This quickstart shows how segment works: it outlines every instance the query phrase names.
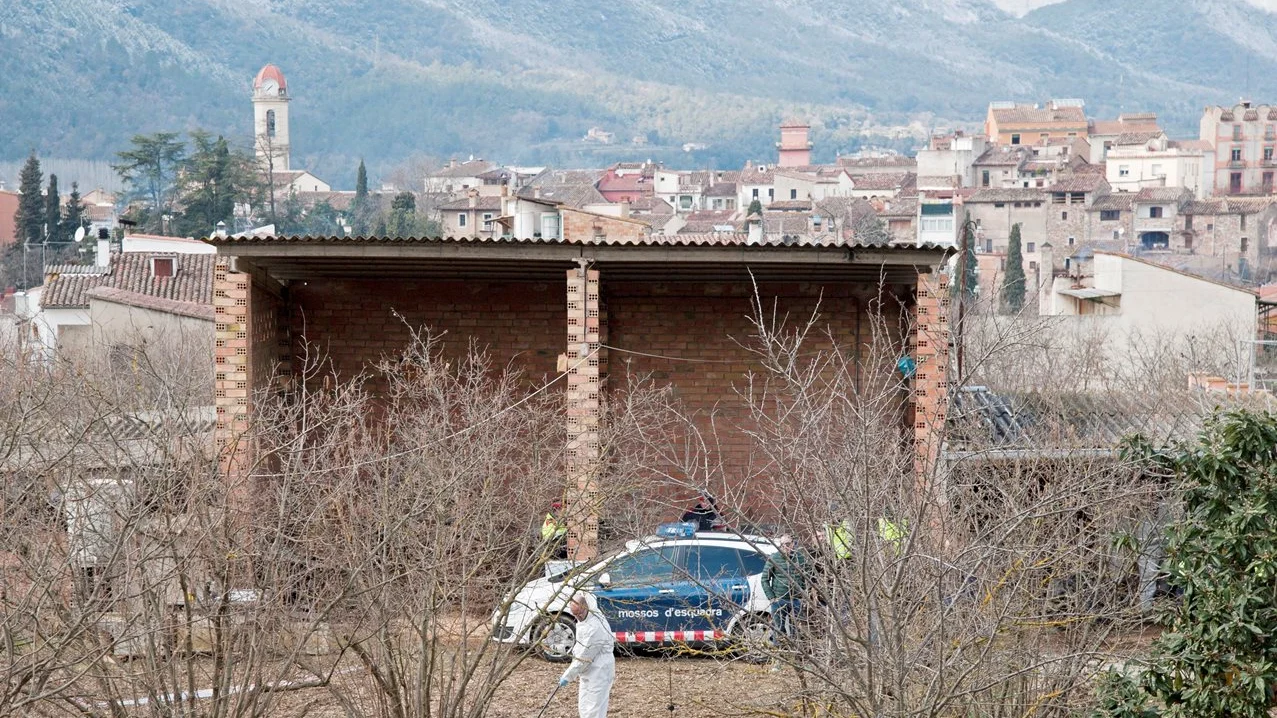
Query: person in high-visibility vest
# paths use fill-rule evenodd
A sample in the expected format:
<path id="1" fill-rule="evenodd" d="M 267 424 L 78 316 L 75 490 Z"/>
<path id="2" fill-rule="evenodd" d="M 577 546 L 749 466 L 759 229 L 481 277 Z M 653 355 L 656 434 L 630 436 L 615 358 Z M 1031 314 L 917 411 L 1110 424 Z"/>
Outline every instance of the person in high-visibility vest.
<path id="1" fill-rule="evenodd" d="M 567 544 L 566 540 L 567 530 L 566 524 L 559 518 L 558 514 L 562 508 L 561 502 L 555 501 L 551 507 L 551 511 L 547 513 L 541 527 L 541 535 L 542 541 L 552 545 L 554 558 L 566 558 L 567 552 Z"/>
<path id="2" fill-rule="evenodd" d="M 878 530 L 879 536 L 883 541 L 892 545 L 897 555 L 901 552 L 903 541 L 906 535 L 903 528 L 885 516 L 881 516 L 878 520 Z"/>
<path id="3" fill-rule="evenodd" d="M 836 524 L 825 524 L 824 529 L 825 537 L 831 548 L 833 555 L 840 560 L 850 559 L 852 555 L 852 527 L 849 520 L 844 519 Z"/>

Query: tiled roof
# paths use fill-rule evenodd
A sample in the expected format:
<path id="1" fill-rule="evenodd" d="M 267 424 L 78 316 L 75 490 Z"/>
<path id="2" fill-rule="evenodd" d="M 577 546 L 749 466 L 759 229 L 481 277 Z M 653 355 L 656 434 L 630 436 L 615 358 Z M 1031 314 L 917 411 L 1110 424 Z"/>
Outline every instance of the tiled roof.
<path id="1" fill-rule="evenodd" d="M 88 306 L 88 292 L 99 287 L 107 287 L 163 299 L 211 305 L 215 254 L 183 254 L 139 252 L 112 254 L 108 271 L 96 267 L 80 268 L 68 271 L 67 266 L 50 266 L 46 271 L 46 285 L 40 306 L 48 308 L 72 308 Z M 157 278 L 152 276 L 151 258 L 172 258 L 175 263 L 175 277 Z"/>
<path id="2" fill-rule="evenodd" d="M 705 190 L 705 196 L 710 197 L 735 197 L 737 193 L 737 186 L 735 182 L 729 181 L 717 181 L 716 183 Z"/>
<path id="3" fill-rule="evenodd" d="M 210 321 L 215 321 L 215 308 L 210 304 L 203 304 L 155 297 L 130 291 L 103 286 L 88 291 L 87 296 L 92 299 L 100 299 L 116 303 Z"/>
<path id="4" fill-rule="evenodd" d="M 470 160 L 458 163 L 455 167 L 445 166 L 429 174 L 429 177 L 438 178 L 461 177 L 477 177 L 496 168 L 494 163 L 484 160 Z"/>
<path id="5" fill-rule="evenodd" d="M 1273 205 L 1277 198 L 1269 197 L 1231 197 L 1224 199 L 1225 206 L 1230 214 L 1254 214 L 1262 212 L 1266 210 Z"/>
<path id="6" fill-rule="evenodd" d="M 674 208 L 667 202 L 659 197 L 651 196 L 644 196 L 630 203 L 631 211 L 645 213 L 653 215 L 670 215 L 674 214 Z"/>
<path id="7" fill-rule="evenodd" d="M 1047 200 L 1047 194 L 1042 189 L 1028 188 L 985 188 L 978 191 L 965 201 L 973 203 L 994 203 L 1036 201 L 1043 201 Z"/>
<path id="8" fill-rule="evenodd" d="M 1147 187 L 1140 190 L 1135 197 L 1135 202 L 1177 202 L 1182 199 L 1186 199 L 1185 195 L 1191 195 L 1191 192 L 1185 188 L 1177 187 Z"/>
<path id="9" fill-rule="evenodd" d="M 564 183 L 566 184 L 541 184 L 525 187 L 518 192 L 518 196 L 525 199 L 543 201 L 578 208 L 592 204 L 605 204 L 609 202 L 593 184 Z"/>
<path id="10" fill-rule="evenodd" d="M 1074 192 L 1089 193 L 1106 190 L 1109 186 L 1104 176 L 1094 173 L 1079 173 L 1075 172 L 1058 178 L 1047 190 L 1051 192 Z"/>
<path id="11" fill-rule="evenodd" d="M 1194 200 L 1185 204 L 1182 210 L 1182 214 L 1205 215 L 1213 215 L 1226 213 L 1227 209 L 1223 201 L 1217 200 Z"/>
<path id="12" fill-rule="evenodd" d="M 1134 200 L 1134 193 L 1126 192 L 1115 192 L 1109 194 L 1103 195 L 1095 199 L 1091 206 L 1092 210 L 1125 211 L 1132 211 Z"/>
<path id="13" fill-rule="evenodd" d="M 739 184 L 756 185 L 769 185 L 774 183 L 775 169 L 770 167 L 765 171 L 760 170 L 758 166 L 752 165 L 748 165 L 740 174 L 738 180 Z"/>
<path id="14" fill-rule="evenodd" d="M 1135 146 L 1144 145 L 1164 134 L 1159 130 L 1155 131 L 1126 132 L 1122 134 L 1114 141 L 1114 145 L 1119 146 Z"/>
<path id="15" fill-rule="evenodd" d="M 916 176 L 910 172 L 901 173 L 886 173 L 852 174 L 852 182 L 854 189 L 867 191 L 882 190 L 897 190 L 907 185 L 911 180 L 915 180 Z"/>
<path id="16" fill-rule="evenodd" d="M 1084 109 L 1076 106 L 1058 107 L 1050 106 L 1041 108 L 1030 105 L 1018 105 L 1012 108 L 995 108 L 991 110 L 994 118 L 1000 125 L 1017 123 L 1030 124 L 1061 123 L 1069 123 L 1086 126 L 1086 119 Z M 999 128 L 1004 130 L 1008 128 Z"/>
<path id="17" fill-rule="evenodd" d="M 836 163 L 842 167 L 846 168 L 854 174 L 857 169 L 866 169 L 875 168 L 884 169 L 889 168 L 901 171 L 910 171 L 916 169 L 917 163 L 916 158 L 899 155 L 890 155 L 881 157 L 839 157 Z"/>
<path id="18" fill-rule="evenodd" d="M 273 244 L 282 247 L 299 244 L 353 246 L 380 244 L 420 245 L 435 244 L 481 245 L 550 245 L 583 246 L 736 246 L 747 245 L 747 232 L 675 235 L 647 235 L 635 237 L 628 236 L 615 238 L 559 240 L 538 238 L 430 237 L 399 238 L 383 237 L 351 237 L 271 236 L 211 238 L 207 242 L 216 246 L 232 247 L 248 244 Z M 879 246 L 874 244 L 862 244 L 829 234 L 799 244 L 854 247 Z M 952 248 L 934 244 L 910 245 L 904 249 L 929 251 L 941 254 Z M 769 239 L 758 246 L 769 247 L 786 246 L 793 243 Z M 800 215 L 793 215 L 805 223 L 807 219 Z M 211 258 L 215 255 L 186 255 Z"/>
<path id="19" fill-rule="evenodd" d="M 1174 140 L 1168 141 L 1168 148 L 1179 149 L 1189 151 L 1209 151 L 1213 150 L 1213 146 L 1211 142 L 1207 140 L 1193 139 L 1191 140 Z"/>
<path id="20" fill-rule="evenodd" d="M 770 210 L 791 211 L 804 211 L 812 209 L 812 203 L 810 200 L 796 199 L 792 200 L 775 201 L 765 207 Z"/>
<path id="21" fill-rule="evenodd" d="M 890 217 L 894 218 L 905 217 L 915 217 L 918 212 L 918 199 L 914 197 L 907 198 L 902 197 L 888 200 L 882 203 L 882 209 L 877 213 L 881 217 Z"/>
<path id="22" fill-rule="evenodd" d="M 464 211 L 472 209 L 478 211 L 497 211 L 501 210 L 502 204 L 502 198 L 498 196 L 481 196 L 475 198 L 475 205 L 471 207 L 470 202 L 470 198 L 462 198 L 443 203 L 438 206 L 438 210 L 453 211 Z"/>
<path id="23" fill-rule="evenodd" d="M 988 148 L 973 164 L 981 166 L 1017 166 L 1024 160 L 1028 153 L 1028 149 L 1023 146 L 996 146 Z"/>
<path id="24" fill-rule="evenodd" d="M 1119 135 L 1135 132 L 1161 132 L 1157 122 L 1157 115 L 1153 113 L 1127 113 L 1121 115 L 1115 120 L 1094 120 L 1090 122 L 1089 134 L 1093 136 L 1098 135 Z"/>

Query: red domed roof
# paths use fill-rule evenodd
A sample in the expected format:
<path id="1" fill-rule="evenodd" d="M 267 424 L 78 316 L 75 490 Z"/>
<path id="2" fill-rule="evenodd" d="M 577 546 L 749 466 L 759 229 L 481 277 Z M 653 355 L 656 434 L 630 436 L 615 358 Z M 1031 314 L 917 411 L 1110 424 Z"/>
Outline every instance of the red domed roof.
<path id="1" fill-rule="evenodd" d="M 275 80 L 281 92 L 286 91 L 286 82 L 283 73 L 278 67 L 273 64 L 267 64 L 261 68 L 255 78 L 253 86 L 254 90 L 259 89 L 264 81 L 269 78 Z"/>

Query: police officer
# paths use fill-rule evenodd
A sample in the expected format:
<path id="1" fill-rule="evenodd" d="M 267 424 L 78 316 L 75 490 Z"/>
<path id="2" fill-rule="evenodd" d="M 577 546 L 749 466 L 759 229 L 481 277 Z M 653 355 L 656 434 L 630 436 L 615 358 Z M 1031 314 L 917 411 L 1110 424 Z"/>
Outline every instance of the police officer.
<path id="1" fill-rule="evenodd" d="M 560 501 L 554 501 L 551 506 L 551 511 L 547 513 L 540 530 L 542 541 L 552 546 L 552 558 L 566 558 L 567 546 L 566 542 L 567 526 L 558 515 L 563 507 Z"/>

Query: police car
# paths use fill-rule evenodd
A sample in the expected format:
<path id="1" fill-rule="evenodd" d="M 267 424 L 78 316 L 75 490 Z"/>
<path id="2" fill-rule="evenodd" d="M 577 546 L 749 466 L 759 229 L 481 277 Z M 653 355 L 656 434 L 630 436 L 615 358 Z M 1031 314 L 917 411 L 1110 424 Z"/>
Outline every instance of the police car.
<path id="1" fill-rule="evenodd" d="M 747 645 L 771 639 L 769 604 L 762 589 L 761 579 L 767 556 L 778 550 L 769 538 L 728 533 L 695 531 L 695 523 L 663 524 L 653 536 L 627 543 L 625 549 L 601 561 L 530 582 L 504 601 L 493 614 L 493 640 L 528 645 L 547 661 L 568 661 L 575 638 L 575 622 L 565 607 L 574 594 L 584 591 L 591 606 L 601 611 L 612 627 L 618 644 L 714 643 L 732 641 Z"/>

